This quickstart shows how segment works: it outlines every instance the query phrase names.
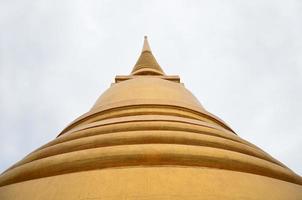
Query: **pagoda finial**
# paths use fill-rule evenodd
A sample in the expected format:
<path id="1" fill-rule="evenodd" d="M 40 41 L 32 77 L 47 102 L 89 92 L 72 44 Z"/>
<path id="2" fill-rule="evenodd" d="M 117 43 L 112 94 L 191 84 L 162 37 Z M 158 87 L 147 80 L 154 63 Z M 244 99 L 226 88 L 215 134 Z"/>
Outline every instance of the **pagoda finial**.
<path id="1" fill-rule="evenodd" d="M 157 62 L 152 53 L 148 40 L 147 36 L 144 36 L 144 42 L 141 54 L 131 73 L 133 75 L 164 75 L 164 73 L 163 71 Z"/>
<path id="2" fill-rule="evenodd" d="M 144 42 L 142 52 L 143 52 L 147 51 L 152 52 L 150 46 L 148 42 L 148 39 L 146 35 L 144 37 Z"/>

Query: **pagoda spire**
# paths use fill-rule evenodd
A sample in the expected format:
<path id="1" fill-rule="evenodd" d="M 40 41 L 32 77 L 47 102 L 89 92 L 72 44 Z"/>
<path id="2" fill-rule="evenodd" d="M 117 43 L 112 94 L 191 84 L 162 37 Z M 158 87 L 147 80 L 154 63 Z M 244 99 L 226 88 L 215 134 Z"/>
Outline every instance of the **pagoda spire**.
<path id="1" fill-rule="evenodd" d="M 147 36 L 144 36 L 144 42 L 142 52 L 143 52 L 147 51 L 152 52 L 149 44 Z"/>
<path id="2" fill-rule="evenodd" d="M 131 75 L 165 75 L 165 74 L 156 60 L 152 53 L 148 40 L 147 36 L 144 36 L 144 42 L 141 54 L 134 67 L 131 73 Z"/>

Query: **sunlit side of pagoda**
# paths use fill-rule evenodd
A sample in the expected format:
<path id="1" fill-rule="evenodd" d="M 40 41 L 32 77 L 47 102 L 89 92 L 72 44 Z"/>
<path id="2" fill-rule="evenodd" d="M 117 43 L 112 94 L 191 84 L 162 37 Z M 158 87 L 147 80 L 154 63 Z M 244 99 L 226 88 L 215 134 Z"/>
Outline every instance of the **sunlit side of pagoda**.
<path id="1" fill-rule="evenodd" d="M 302 199 L 302 178 L 258 147 L 241 138 L 223 121 L 206 110 L 193 95 L 180 81 L 179 76 L 172 76 L 166 75 L 154 57 L 145 36 L 142 52 L 130 75 L 116 76 L 114 84 L 100 96 L 90 111 L 81 116 L 70 124 L 53 140 L 28 155 L 0 175 L 0 200 L 52 200 L 56 199 L 73 200 L 94 200 L 98 199 L 111 200 L 133 199 L 138 200 L 168 199 L 179 200 L 188 199 L 192 200 L 209 199 L 239 200 L 243 199 L 254 200 L 258 199 L 283 200 Z"/>

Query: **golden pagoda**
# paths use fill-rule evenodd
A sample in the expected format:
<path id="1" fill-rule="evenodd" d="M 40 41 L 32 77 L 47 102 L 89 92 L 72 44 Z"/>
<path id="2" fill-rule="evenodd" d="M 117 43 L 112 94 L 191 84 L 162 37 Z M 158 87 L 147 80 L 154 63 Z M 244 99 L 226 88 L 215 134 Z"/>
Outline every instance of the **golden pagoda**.
<path id="1" fill-rule="evenodd" d="M 141 54 L 130 75 L 124 76 L 116 76 L 114 84 L 100 96 L 91 110 L 81 116 L 70 124 L 53 140 L 31 153 L 0 175 L 0 200 L 7 200 L 108 200 L 152 200 L 156 199 L 171 200 L 215 200 L 219 199 L 230 200 L 246 199 L 251 200 L 302 200 L 302 178 L 258 147 L 241 138 L 223 121 L 206 110 L 193 95 L 180 81 L 180 77 L 166 75 L 153 56 L 146 37 Z"/>

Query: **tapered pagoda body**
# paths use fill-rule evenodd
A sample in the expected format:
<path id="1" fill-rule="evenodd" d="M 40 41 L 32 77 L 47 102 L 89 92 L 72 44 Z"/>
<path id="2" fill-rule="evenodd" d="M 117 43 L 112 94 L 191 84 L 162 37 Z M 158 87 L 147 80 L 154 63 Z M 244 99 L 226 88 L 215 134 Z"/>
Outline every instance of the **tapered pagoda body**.
<path id="1" fill-rule="evenodd" d="M 130 75 L 124 76 L 117 76 L 113 85 L 100 96 L 91 110 L 77 119 L 69 125 L 52 141 L 39 148 L 11 167 L 0 176 L 0 200 L 74 199 L 80 200 L 95 199 L 117 200 L 124 199 L 190 199 L 194 200 L 205 199 L 227 199 L 232 200 L 247 199 L 251 200 L 262 199 L 287 199 L 302 199 L 302 179 L 284 165 L 256 146 L 239 137 L 227 124 L 217 117 L 206 111 L 196 98 L 182 85 L 178 76 L 167 76 L 155 60 L 146 37 L 142 52 Z"/>

